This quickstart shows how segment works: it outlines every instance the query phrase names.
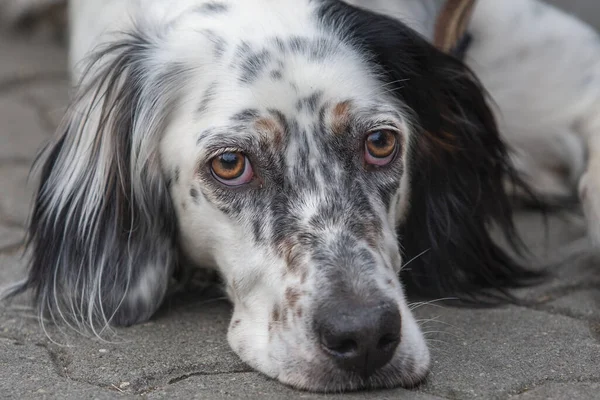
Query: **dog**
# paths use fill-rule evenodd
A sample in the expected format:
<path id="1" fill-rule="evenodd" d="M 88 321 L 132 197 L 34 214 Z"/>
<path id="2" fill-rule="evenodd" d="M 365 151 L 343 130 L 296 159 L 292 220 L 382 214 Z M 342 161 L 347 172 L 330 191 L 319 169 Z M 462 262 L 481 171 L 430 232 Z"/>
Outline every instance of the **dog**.
<path id="1" fill-rule="evenodd" d="M 28 277 L 7 290 L 8 297 L 30 289 L 41 313 L 97 333 L 108 325 L 128 326 L 148 320 L 162 303 L 176 270 L 200 267 L 217 271 L 234 309 L 227 335 L 232 349 L 251 367 L 294 388 L 324 392 L 416 385 L 426 377 L 431 363 L 427 344 L 407 302 L 406 290 L 434 298 L 452 296 L 484 302 L 511 301 L 507 288 L 534 281 L 541 273 L 526 267 L 513 250 L 498 245 L 489 230 L 493 225 L 517 251 L 521 246 L 512 222 L 513 196 L 568 199 L 579 194 L 594 242 L 600 241 L 600 176 L 598 172 L 599 43 L 597 34 L 583 23 L 537 0 L 482 0 L 469 3 L 458 24 L 469 22 L 457 45 L 439 42 L 449 23 L 435 24 L 440 14 L 465 2 L 426 1 L 248 0 L 149 0 L 125 1 L 81 0 L 70 4 L 70 62 L 77 91 L 58 136 L 41 159 L 41 180 L 31 218 L 28 244 L 32 254 Z"/>

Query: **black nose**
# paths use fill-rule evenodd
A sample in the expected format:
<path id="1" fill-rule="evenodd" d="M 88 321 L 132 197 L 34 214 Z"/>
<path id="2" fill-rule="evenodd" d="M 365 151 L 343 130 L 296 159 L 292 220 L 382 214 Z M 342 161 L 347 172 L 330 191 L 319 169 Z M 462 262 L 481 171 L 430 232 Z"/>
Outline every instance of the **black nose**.
<path id="1" fill-rule="evenodd" d="M 325 307 L 319 307 L 315 320 L 315 328 L 320 340 L 321 346 L 325 353 L 335 361 L 340 368 L 368 377 L 388 363 L 392 358 L 397 347 L 400 342 L 401 318 L 398 308 L 394 302 L 388 301 L 370 302 L 366 304 L 360 304 L 351 301 L 330 303 Z"/>

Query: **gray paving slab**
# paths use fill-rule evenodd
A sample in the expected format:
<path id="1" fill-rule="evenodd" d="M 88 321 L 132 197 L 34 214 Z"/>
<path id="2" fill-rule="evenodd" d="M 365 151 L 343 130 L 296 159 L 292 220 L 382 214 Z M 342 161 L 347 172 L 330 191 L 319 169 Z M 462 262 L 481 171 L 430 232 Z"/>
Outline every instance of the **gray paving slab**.
<path id="1" fill-rule="evenodd" d="M 41 399 L 45 398 L 78 399 L 105 399 L 124 398 L 117 388 L 108 387 L 104 388 L 75 381 L 64 374 L 64 372 L 59 370 L 53 353 L 48 350 L 45 344 L 41 343 L 34 344 L 12 339 L 0 337 L 0 365 L 9 366 L 0 369 L 0 397 L 7 399 Z"/>
<path id="2" fill-rule="evenodd" d="M 192 298 L 175 299 L 167 303 L 154 319 L 149 322 L 126 329 L 116 329 L 113 334 L 105 332 L 102 341 L 90 336 L 86 337 L 47 325 L 47 335 L 60 346 L 53 347 L 61 356 L 62 368 L 71 379 L 105 387 L 125 385 L 130 392 L 141 393 L 193 374 L 220 374 L 251 371 L 229 348 L 225 337 L 230 315 L 229 304 L 214 296 L 204 297 L 195 294 Z M 18 301 L 7 306 L 0 315 L 0 332 L 7 337 L 24 339 L 28 341 L 39 342 L 47 341 L 34 316 L 34 312 Z M 13 277 L 21 276 L 16 272 Z"/>
<path id="3" fill-rule="evenodd" d="M 0 146 L 0 159 L 2 163 L 13 162 L 27 163 L 32 157 L 50 137 L 50 132 L 44 129 L 38 113 L 32 104 L 28 104 L 25 100 L 9 94 L 0 96 L 0 118 L 2 121 L 0 128 L 0 133 L 2 136 L 2 146 Z"/>
<path id="4" fill-rule="evenodd" d="M 24 238 L 25 233 L 23 229 L 19 227 L 9 226 L 0 224 L 0 251 L 6 251 L 9 249 L 13 249 L 21 244 Z"/>
<path id="5" fill-rule="evenodd" d="M 570 382 L 593 381 L 600 377 L 600 343 L 590 330 L 590 322 L 526 308 L 508 307 L 503 309 L 481 310 L 449 308 L 435 312 L 428 310 L 423 317 L 432 318 L 437 314 L 436 322 L 426 330 L 433 331 L 429 335 L 433 349 L 433 374 L 421 390 L 450 398 L 504 398 L 508 394 L 520 393 L 527 388 L 548 381 Z"/>
<path id="6" fill-rule="evenodd" d="M 581 382 L 577 383 L 570 383 L 550 382 L 541 386 L 530 389 L 521 394 L 510 398 L 512 399 L 525 400 L 562 400 L 566 399 L 573 400 L 579 400 L 598 399 L 600 396 L 600 384 L 596 383 Z"/>
<path id="7" fill-rule="evenodd" d="M 33 194 L 35 190 L 35 175 L 30 176 L 30 165 L 19 163 L 1 165 L 1 158 L 0 161 L 0 188 L 3 188 L 0 192 L 0 221 L 4 221 L 6 224 L 14 226 L 25 226 L 28 217 L 31 209 Z"/>
<path id="8" fill-rule="evenodd" d="M 37 84 L 24 85 L 12 92 L 12 96 L 20 100 L 22 104 L 25 104 L 33 108 L 37 113 L 37 118 L 44 130 L 50 133 L 54 133 L 65 115 L 71 92 L 68 79 L 57 77 L 56 79 L 35 83 Z M 45 139 L 49 136 L 44 136 Z"/>
<path id="9" fill-rule="evenodd" d="M 244 373 L 221 375 L 194 375 L 186 379 L 155 390 L 147 394 L 148 399 L 154 400 L 178 398 L 193 399 L 227 399 L 242 398 L 250 400 L 266 399 L 265 400 L 288 398 L 312 400 L 322 399 L 327 400 L 340 399 L 363 400 L 371 399 L 386 400 L 398 399 L 411 400 L 440 400 L 444 398 L 419 391 L 412 391 L 401 389 L 367 392 L 346 393 L 339 395 L 326 395 L 302 392 L 283 387 L 278 383 L 254 372 Z"/>
<path id="10" fill-rule="evenodd" d="M 1 34 L 0 39 L 0 91 L 5 91 L 19 87 L 24 84 L 36 84 L 65 78 L 67 69 L 67 60 L 65 56 L 64 47 L 53 41 L 42 38 L 38 40 L 28 40 L 22 36 Z"/>

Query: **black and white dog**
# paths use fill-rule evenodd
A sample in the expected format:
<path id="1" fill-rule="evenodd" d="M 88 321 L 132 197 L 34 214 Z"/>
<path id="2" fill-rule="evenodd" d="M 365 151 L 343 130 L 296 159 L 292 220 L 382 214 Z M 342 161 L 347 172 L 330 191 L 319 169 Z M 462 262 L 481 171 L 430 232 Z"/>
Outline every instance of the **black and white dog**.
<path id="1" fill-rule="evenodd" d="M 572 197 L 579 189 L 593 239 L 600 242 L 600 40 L 591 28 L 537 0 L 479 0 L 467 31 L 471 39 L 463 61 L 432 46 L 434 23 L 444 0 L 133 0 L 129 1 L 79 0 L 70 5 L 72 71 L 79 89 L 56 142 L 48 149 L 29 230 L 29 244 L 33 254 L 27 279 L 9 289 L 9 295 L 31 288 L 41 312 L 97 332 L 107 324 L 128 325 L 148 320 L 162 303 L 174 271 L 184 265 L 218 270 L 234 309 L 228 334 L 229 344 L 244 361 L 265 374 L 300 389 L 334 391 L 416 384 L 426 376 L 430 361 L 426 342 L 407 304 L 401 280 L 425 296 L 502 297 L 505 288 L 536 277 L 494 242 L 487 228 L 498 226 L 512 243 L 519 243 L 513 229 L 507 182 L 541 197 Z M 483 88 L 492 94 L 489 104 Z"/>

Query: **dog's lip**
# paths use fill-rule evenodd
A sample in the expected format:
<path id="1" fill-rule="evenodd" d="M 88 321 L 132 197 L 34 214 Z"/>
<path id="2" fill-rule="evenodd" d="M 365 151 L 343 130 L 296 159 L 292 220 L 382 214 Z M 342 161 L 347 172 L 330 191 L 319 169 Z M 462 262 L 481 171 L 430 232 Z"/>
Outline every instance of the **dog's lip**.
<path id="1" fill-rule="evenodd" d="M 395 365 L 392 360 L 392 363 L 377 371 L 371 376 L 367 378 L 362 377 L 361 375 L 335 368 L 334 372 L 329 374 L 316 371 L 305 374 L 297 380 L 303 383 L 294 383 L 298 377 L 299 372 L 289 375 L 285 374 L 280 374 L 277 378 L 281 383 L 294 389 L 312 393 L 329 393 L 354 392 L 376 390 L 389 390 L 397 388 L 414 389 L 418 387 L 426 381 L 430 373 L 430 369 L 429 364 L 420 371 L 412 370 L 403 370 L 403 368 Z M 340 384 L 332 385 L 332 381 L 336 381 Z M 406 361 L 401 364 L 410 365 Z"/>

